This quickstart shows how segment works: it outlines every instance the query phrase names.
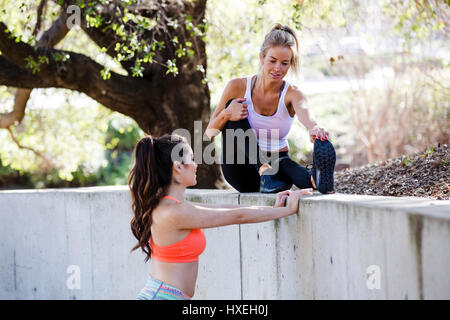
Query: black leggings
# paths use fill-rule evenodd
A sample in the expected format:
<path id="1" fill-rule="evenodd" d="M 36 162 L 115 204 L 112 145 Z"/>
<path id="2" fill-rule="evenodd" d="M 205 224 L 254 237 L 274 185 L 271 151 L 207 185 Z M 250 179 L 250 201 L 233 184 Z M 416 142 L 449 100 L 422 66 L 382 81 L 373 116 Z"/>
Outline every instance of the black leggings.
<path id="1" fill-rule="evenodd" d="M 223 175 L 228 183 L 240 192 L 258 192 L 260 187 L 260 177 L 258 171 L 262 164 L 266 162 L 273 165 L 272 160 L 279 157 L 277 177 L 291 186 L 294 184 L 299 188 L 312 188 L 311 177 L 310 171 L 301 166 L 290 158 L 287 151 L 276 153 L 261 153 L 258 145 L 256 136 L 252 130 L 247 118 L 236 121 L 228 121 L 222 130 L 222 162 L 221 166 Z M 241 129 L 247 133 L 247 138 L 243 141 L 238 139 L 236 135 L 227 136 L 226 129 L 236 130 Z M 257 157 L 251 157 L 251 146 L 257 150 Z M 233 152 L 234 157 L 227 159 L 227 150 Z M 245 158 L 244 163 L 240 164 L 237 160 Z M 226 104 L 227 108 L 232 100 L 230 100 Z M 233 142 L 226 140 L 233 137 Z M 230 150 L 230 146 L 234 149 Z"/>

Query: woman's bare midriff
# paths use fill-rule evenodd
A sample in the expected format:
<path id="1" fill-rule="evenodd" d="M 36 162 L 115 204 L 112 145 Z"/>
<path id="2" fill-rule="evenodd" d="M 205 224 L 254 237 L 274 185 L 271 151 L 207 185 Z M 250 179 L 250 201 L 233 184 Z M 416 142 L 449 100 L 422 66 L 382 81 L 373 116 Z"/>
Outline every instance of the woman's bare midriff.
<path id="1" fill-rule="evenodd" d="M 194 262 L 184 263 L 169 263 L 156 260 L 152 260 L 152 272 L 151 270 L 152 277 L 162 281 L 167 284 L 172 286 L 178 289 L 185 294 L 191 297 L 195 294 L 195 285 L 197 277 L 198 271 L 198 261 Z"/>

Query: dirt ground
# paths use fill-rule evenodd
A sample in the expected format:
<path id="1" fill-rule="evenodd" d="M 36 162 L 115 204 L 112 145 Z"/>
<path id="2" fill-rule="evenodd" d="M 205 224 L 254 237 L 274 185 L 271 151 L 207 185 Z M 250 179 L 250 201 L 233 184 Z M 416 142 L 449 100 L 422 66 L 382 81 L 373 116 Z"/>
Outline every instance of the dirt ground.
<path id="1" fill-rule="evenodd" d="M 358 168 L 352 168 L 335 172 L 335 191 L 339 193 L 351 194 L 393 196 L 400 197 L 411 196 L 435 199 L 440 200 L 450 200 L 450 148 L 447 144 L 440 146 L 433 146 L 421 153 L 392 159 L 379 163 L 371 164 Z"/>

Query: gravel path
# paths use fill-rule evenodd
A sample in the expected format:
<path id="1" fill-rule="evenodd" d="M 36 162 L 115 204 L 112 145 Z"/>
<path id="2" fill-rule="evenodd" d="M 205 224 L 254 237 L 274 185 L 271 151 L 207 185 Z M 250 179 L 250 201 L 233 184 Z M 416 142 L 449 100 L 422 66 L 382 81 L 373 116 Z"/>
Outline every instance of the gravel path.
<path id="1" fill-rule="evenodd" d="M 400 197 L 405 196 L 411 196 L 429 198 L 441 200 L 450 200 L 450 149 L 448 145 L 430 147 L 422 153 L 391 159 L 384 162 L 366 165 L 359 168 L 346 169 L 335 173 L 335 191 L 339 193 L 352 194 L 394 196 Z"/>

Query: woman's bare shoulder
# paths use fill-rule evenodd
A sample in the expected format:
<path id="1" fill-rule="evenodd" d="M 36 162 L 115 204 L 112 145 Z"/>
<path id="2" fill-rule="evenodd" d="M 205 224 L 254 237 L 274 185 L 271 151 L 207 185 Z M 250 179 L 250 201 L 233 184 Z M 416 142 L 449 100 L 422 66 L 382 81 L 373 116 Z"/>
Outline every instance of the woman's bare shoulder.
<path id="1" fill-rule="evenodd" d="M 157 206 L 153 209 L 152 216 L 154 222 L 158 222 L 160 224 L 164 224 L 171 221 L 172 219 L 176 218 L 176 215 L 179 211 L 181 207 L 181 203 L 177 203 L 161 200 Z"/>
<path id="2" fill-rule="evenodd" d="M 297 86 L 290 84 L 286 94 L 286 99 L 289 103 L 293 103 L 293 104 L 300 101 L 304 102 L 307 100 L 306 97 Z"/>
<path id="3" fill-rule="evenodd" d="M 239 93 L 243 91 L 245 92 L 246 86 L 246 78 L 235 78 L 231 80 L 230 80 L 227 85 L 225 90 L 229 91 L 227 92 Z"/>

